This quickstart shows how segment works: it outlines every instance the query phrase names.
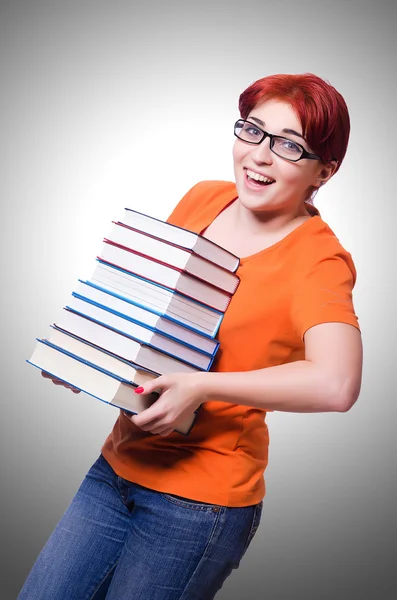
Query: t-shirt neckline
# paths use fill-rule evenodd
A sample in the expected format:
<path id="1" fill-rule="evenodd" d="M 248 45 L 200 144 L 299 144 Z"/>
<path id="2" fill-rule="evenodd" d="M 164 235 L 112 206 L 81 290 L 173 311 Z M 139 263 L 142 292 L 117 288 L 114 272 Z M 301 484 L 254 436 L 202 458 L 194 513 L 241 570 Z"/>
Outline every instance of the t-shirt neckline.
<path id="1" fill-rule="evenodd" d="M 302 232 L 308 225 L 308 223 L 316 223 L 322 216 L 314 214 L 287 234 L 280 240 L 261 250 L 251 255 L 239 258 L 239 266 L 250 261 L 260 257 L 276 249 L 280 246 L 286 244 L 294 237 Z M 208 217 L 205 226 L 200 228 L 200 235 L 202 235 L 212 222 L 229 206 L 234 202 L 238 200 L 238 196 L 234 195 L 231 199 L 229 194 L 224 204 L 219 209 L 219 205 L 208 223 Z"/>

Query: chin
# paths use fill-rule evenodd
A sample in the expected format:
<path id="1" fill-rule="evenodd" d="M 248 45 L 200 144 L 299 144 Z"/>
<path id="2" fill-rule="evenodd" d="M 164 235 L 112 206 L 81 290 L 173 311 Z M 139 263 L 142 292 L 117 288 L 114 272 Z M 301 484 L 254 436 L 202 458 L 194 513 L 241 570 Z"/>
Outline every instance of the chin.
<path id="1" fill-rule="evenodd" d="M 244 189 L 237 187 L 239 202 L 246 208 L 252 210 L 265 210 L 269 208 L 275 208 L 278 203 L 277 202 L 274 193 L 270 194 L 266 193 L 255 192 L 253 193 Z"/>

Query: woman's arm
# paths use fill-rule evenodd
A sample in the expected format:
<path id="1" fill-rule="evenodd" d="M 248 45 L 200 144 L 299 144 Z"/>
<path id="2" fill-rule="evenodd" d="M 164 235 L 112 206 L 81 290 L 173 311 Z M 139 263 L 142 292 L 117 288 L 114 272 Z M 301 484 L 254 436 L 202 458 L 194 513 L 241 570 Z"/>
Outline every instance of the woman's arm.
<path id="1" fill-rule="evenodd" d="M 233 373 L 202 373 L 202 387 L 204 395 L 228 402 L 272 410 L 294 412 L 320 412 L 333 411 L 344 412 L 350 409 L 357 399 L 360 392 L 362 368 L 362 349 L 361 336 L 358 329 L 350 325 L 342 323 L 324 323 L 313 327 L 307 331 L 304 338 L 305 344 L 305 360 L 253 371 Z"/>
<path id="2" fill-rule="evenodd" d="M 210 399 L 265 409 L 292 412 L 324 412 L 331 411 L 344 412 L 350 409 L 357 399 L 360 391 L 362 367 L 362 349 L 361 336 L 358 329 L 345 323 L 325 323 L 311 327 L 305 334 L 305 360 L 252 371 L 231 373 L 211 372 L 203 372 L 192 374 L 176 374 L 166 375 L 145 384 L 142 393 L 150 393 L 155 390 L 161 391 L 161 397 L 149 408 L 130 419 L 144 430 L 168 436 L 178 421 L 192 412 L 203 402 Z"/>

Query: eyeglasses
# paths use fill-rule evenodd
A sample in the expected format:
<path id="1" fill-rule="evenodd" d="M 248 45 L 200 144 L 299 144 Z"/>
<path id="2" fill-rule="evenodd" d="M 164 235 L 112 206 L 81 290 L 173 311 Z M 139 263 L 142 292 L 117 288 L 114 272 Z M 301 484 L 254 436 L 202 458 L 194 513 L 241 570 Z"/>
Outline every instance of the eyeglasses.
<path id="1" fill-rule="evenodd" d="M 320 156 L 308 152 L 298 143 L 287 138 L 280 136 L 271 134 L 261 129 L 255 124 L 247 120 L 239 119 L 234 126 L 234 135 L 238 138 L 248 143 L 258 145 L 268 136 L 270 140 L 270 150 L 277 155 L 284 159 L 294 162 L 296 162 L 304 158 L 322 160 Z"/>

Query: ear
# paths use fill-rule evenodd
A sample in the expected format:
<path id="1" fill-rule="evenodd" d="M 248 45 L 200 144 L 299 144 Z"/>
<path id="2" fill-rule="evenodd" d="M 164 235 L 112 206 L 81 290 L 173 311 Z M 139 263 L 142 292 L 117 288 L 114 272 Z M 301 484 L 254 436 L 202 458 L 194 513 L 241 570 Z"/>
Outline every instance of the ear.
<path id="1" fill-rule="evenodd" d="M 324 185 L 334 174 L 337 169 L 338 165 L 337 161 L 330 161 L 325 164 L 321 165 L 317 174 L 317 187 Z"/>
<path id="2" fill-rule="evenodd" d="M 305 202 L 312 202 L 318 191 L 320 187 L 324 185 L 333 175 L 337 169 L 338 165 L 337 161 L 329 161 L 328 163 L 320 165 L 316 175 L 314 177 L 314 183 L 307 188 L 305 198 Z"/>

